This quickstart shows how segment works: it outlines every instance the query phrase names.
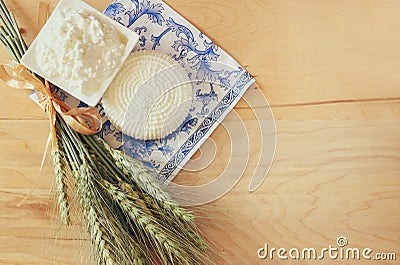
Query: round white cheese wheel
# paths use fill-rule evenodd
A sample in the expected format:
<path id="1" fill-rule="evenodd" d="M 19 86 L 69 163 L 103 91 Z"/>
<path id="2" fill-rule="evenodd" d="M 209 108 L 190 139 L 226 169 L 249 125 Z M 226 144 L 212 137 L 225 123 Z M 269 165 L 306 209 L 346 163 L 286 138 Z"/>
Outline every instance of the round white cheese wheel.
<path id="1" fill-rule="evenodd" d="M 146 140 L 160 139 L 168 135 L 177 129 L 184 121 L 188 114 L 192 101 L 192 85 L 187 73 L 183 67 L 168 55 L 154 51 L 139 51 L 131 54 L 124 64 L 121 69 L 104 95 L 102 99 L 102 103 L 105 112 L 114 126 L 125 134 L 137 139 Z"/>

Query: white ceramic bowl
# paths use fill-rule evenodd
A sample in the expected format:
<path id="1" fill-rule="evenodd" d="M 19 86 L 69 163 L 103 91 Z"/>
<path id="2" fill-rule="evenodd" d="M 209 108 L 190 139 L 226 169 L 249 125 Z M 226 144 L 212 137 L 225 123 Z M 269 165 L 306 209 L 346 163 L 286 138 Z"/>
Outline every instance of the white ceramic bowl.
<path id="1" fill-rule="evenodd" d="M 82 101 L 90 106 L 95 106 L 100 100 L 102 96 L 109 86 L 112 81 L 138 41 L 139 36 L 134 32 L 113 20 L 81 0 L 61 0 L 57 6 L 49 19 L 21 60 L 21 64 L 22 64 L 40 76 Z M 80 92 L 74 88 L 60 76 L 52 76 L 42 70 L 40 66 L 34 60 L 35 52 L 37 44 L 47 31 L 47 28 L 53 27 L 55 22 L 55 15 L 65 9 L 69 9 L 82 10 L 96 17 L 101 22 L 113 26 L 114 28 L 119 34 L 125 43 L 125 49 L 119 65 L 113 69 L 112 73 L 106 77 L 103 78 L 100 86 L 92 93 L 88 95 Z"/>

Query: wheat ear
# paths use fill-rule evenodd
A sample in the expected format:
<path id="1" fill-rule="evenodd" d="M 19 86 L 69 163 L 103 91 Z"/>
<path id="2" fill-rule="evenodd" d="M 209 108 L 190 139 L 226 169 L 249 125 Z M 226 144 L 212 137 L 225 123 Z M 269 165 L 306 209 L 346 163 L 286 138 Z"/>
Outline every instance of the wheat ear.
<path id="1" fill-rule="evenodd" d="M 122 152 L 112 148 L 99 137 L 95 137 L 97 143 L 104 148 L 115 162 L 115 163 L 132 182 L 139 187 L 147 204 L 152 208 L 155 214 L 166 221 L 172 227 L 177 228 L 181 236 L 185 238 L 188 237 L 191 243 L 202 252 L 206 252 L 208 245 L 201 237 L 194 222 L 194 215 L 178 205 L 162 187 L 158 183 L 148 167 L 144 166 L 141 162 L 131 159 Z"/>
<path id="2" fill-rule="evenodd" d="M 65 154 L 61 147 L 61 143 L 57 139 L 57 145 L 52 151 L 52 156 L 55 174 L 56 176 L 56 183 L 57 195 L 59 207 L 61 222 L 66 225 L 69 225 L 70 221 L 69 204 L 69 199 L 67 189 L 68 189 L 67 166 L 65 162 Z"/>
<path id="3" fill-rule="evenodd" d="M 114 264 L 123 265 L 140 265 L 147 264 L 143 253 L 138 244 L 131 239 L 128 232 L 121 226 L 117 219 L 116 214 L 112 209 L 114 209 L 112 199 L 102 194 L 97 183 L 101 177 L 93 175 L 93 169 L 84 161 L 81 165 L 80 169 L 81 185 L 78 189 L 81 195 L 83 213 L 87 221 L 88 228 L 92 242 L 94 256 L 97 260 L 98 265 L 109 265 Z"/>
<path id="4" fill-rule="evenodd" d="M 145 243 L 147 242 L 153 246 L 156 252 L 156 254 L 164 264 L 199 264 L 199 261 L 195 259 L 191 253 L 188 253 L 185 245 L 181 243 L 172 230 L 168 229 L 161 222 L 156 220 L 150 215 L 143 211 L 140 206 L 135 203 L 128 195 L 116 186 L 104 180 L 101 182 L 105 188 L 129 218 L 134 226 L 134 233 Z"/>
<path id="5" fill-rule="evenodd" d="M 138 184 L 147 194 L 157 200 L 165 210 L 173 214 L 177 219 L 190 224 L 194 224 L 194 215 L 189 212 L 181 207 L 176 203 L 172 200 L 168 193 L 157 184 L 155 179 L 149 173 L 149 169 L 141 163 L 133 160 L 128 157 L 122 152 L 118 150 L 112 148 L 101 139 L 98 137 L 96 137 L 97 142 L 101 144 L 105 150 L 109 151 L 108 152 L 116 162 L 116 164 L 123 172 L 125 174 L 132 177 L 134 182 Z"/>
<path id="6" fill-rule="evenodd" d="M 75 171 L 75 177 L 77 184 L 77 191 L 79 195 L 80 199 L 80 203 L 83 211 L 84 217 L 87 223 L 87 227 L 90 234 L 93 250 L 94 255 L 98 265 L 117 265 L 114 258 L 111 254 L 110 247 L 103 233 L 106 229 L 100 221 L 100 217 L 98 216 L 93 204 L 94 204 L 92 191 L 93 189 L 93 185 L 91 185 L 90 176 L 91 176 L 90 169 L 86 163 L 82 163 L 82 164 L 79 168 L 79 170 Z"/>

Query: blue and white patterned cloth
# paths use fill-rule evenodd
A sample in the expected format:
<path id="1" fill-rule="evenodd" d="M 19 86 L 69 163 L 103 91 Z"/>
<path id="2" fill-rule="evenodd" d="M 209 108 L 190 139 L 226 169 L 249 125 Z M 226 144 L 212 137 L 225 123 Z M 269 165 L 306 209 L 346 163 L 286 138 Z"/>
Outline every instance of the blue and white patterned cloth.
<path id="1" fill-rule="evenodd" d="M 106 9 L 105 14 L 134 31 L 140 35 L 139 42 L 134 50 L 158 50 L 170 55 L 186 69 L 193 84 L 193 96 L 192 106 L 183 124 L 167 137 L 158 140 L 144 141 L 131 138 L 116 130 L 107 118 L 100 104 L 97 107 L 105 120 L 100 136 L 113 147 L 124 151 L 128 155 L 146 162 L 158 171 L 160 181 L 170 181 L 174 177 L 200 146 L 238 102 L 245 91 L 254 83 L 254 79 L 231 57 L 214 43 L 195 27 L 165 3 L 159 0 L 116 0 Z M 63 100 L 67 101 L 70 105 L 85 106 L 60 90 L 58 92 Z"/>

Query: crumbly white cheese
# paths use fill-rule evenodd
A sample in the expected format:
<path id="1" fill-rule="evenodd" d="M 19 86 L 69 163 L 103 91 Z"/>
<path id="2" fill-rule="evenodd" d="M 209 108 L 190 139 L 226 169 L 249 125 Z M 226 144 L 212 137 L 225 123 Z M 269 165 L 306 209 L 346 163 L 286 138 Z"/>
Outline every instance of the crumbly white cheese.
<path id="1" fill-rule="evenodd" d="M 44 32 L 44 36 L 36 46 L 35 61 L 42 71 L 52 76 L 56 76 L 71 84 L 79 92 L 89 95 L 93 93 L 97 89 L 104 79 L 106 79 L 120 63 L 124 52 L 125 44 L 114 27 L 100 22 L 96 17 L 81 10 L 66 9 L 58 13 L 53 27 L 49 28 L 47 32 Z"/>

